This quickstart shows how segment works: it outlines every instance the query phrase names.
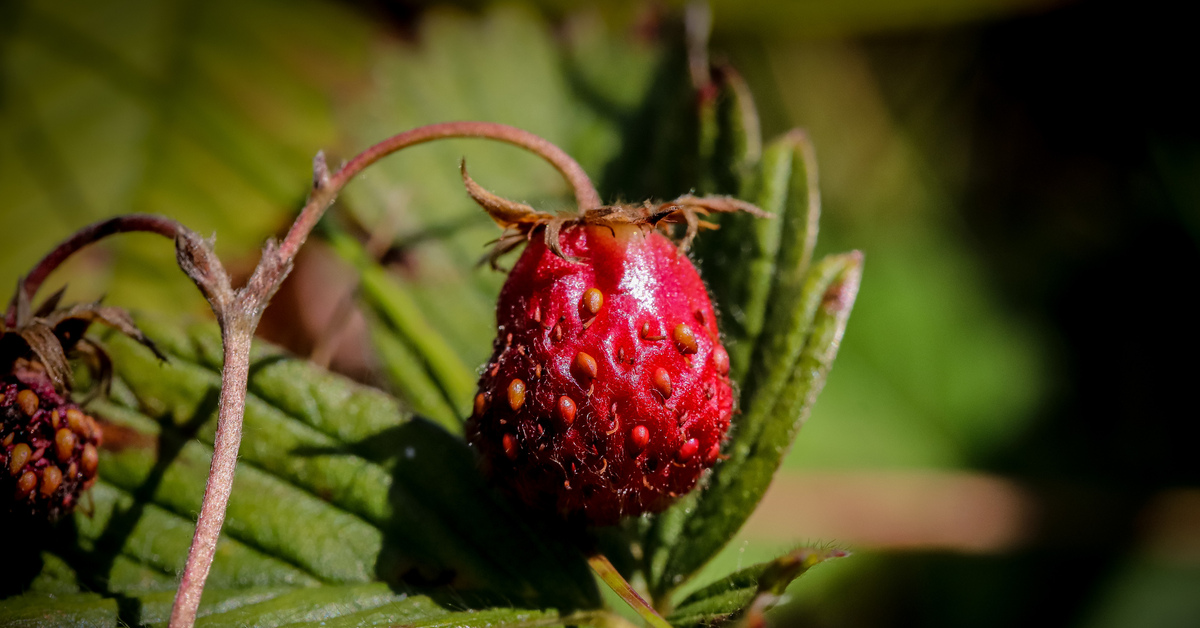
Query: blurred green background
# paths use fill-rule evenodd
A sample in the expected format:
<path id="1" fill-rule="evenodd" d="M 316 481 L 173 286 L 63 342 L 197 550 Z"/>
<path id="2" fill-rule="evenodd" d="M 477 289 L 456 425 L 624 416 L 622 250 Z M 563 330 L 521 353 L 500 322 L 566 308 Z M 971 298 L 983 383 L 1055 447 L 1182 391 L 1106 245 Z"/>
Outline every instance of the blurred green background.
<path id="1" fill-rule="evenodd" d="M 778 626 L 1200 625 L 1200 417 L 1190 402 L 1200 314 L 1185 294 L 1196 292 L 1200 225 L 1200 137 L 1194 43 L 1182 11 L 1167 3 L 917 0 L 713 3 L 711 55 L 739 70 L 753 91 L 766 140 L 800 125 L 816 142 L 824 204 L 819 252 L 863 249 L 867 259 L 862 291 L 828 386 L 761 510 L 709 571 L 713 576 L 804 542 L 832 542 L 852 549 L 855 557 L 823 565 L 791 586 L 789 601 L 770 615 Z M 262 239 L 283 230 L 307 192 L 311 155 L 325 148 L 333 163 L 405 127 L 443 120 L 484 118 L 528 128 L 563 146 L 594 174 L 606 198 L 687 193 L 660 188 L 665 174 L 617 172 L 603 165 L 638 148 L 657 95 L 688 78 L 667 73 L 682 7 L 619 2 L 586 8 L 573 3 L 273 2 L 11 2 L 0 3 L 0 276 L 10 287 L 55 241 L 96 218 L 130 211 L 167 213 L 203 234 L 217 233 L 218 252 L 237 270 L 252 268 Z M 477 181 L 503 195 L 554 207 L 565 191 L 553 171 L 504 147 L 458 142 L 416 149 L 390 160 L 348 188 L 342 212 L 395 245 L 397 274 L 412 282 L 423 307 L 444 313 L 442 324 L 491 333 L 491 305 L 477 295 L 498 289 L 502 275 L 460 269 L 496 231 L 458 188 L 456 160 L 466 154 Z M 90 249 L 49 283 L 70 282 L 70 297 L 183 315 L 205 315 L 206 305 L 174 267 L 171 248 L 145 235 Z M 272 308 L 262 333 L 304 354 L 318 345 L 345 290 L 346 269 L 317 244 Z M 353 337 L 332 357 L 334 366 L 364 380 L 383 381 Z M 488 346 L 453 348 L 485 360 Z"/>

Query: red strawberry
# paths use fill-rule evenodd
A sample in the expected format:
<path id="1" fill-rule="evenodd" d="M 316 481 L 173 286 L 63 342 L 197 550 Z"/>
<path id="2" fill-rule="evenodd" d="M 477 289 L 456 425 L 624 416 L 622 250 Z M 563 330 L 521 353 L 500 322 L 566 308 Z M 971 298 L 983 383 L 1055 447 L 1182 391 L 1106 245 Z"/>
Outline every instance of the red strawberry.
<path id="1" fill-rule="evenodd" d="M 686 218 L 694 231 L 696 211 L 747 209 L 731 199 L 685 199 L 656 208 L 648 205 L 595 209 L 570 220 L 554 219 L 529 209 L 525 219 L 514 220 L 512 202 L 493 210 L 496 200 L 467 179 L 472 194 L 503 225 L 514 228 L 521 241 L 534 234 L 503 287 L 497 307 L 498 334 L 493 355 L 481 377 L 467 436 L 480 453 L 489 474 L 530 506 L 600 525 L 611 524 L 626 516 L 660 511 L 695 486 L 703 471 L 715 464 L 731 420 L 733 396 L 728 376 L 729 358 L 720 341 L 713 307 L 697 271 L 684 252 L 654 227 L 660 220 Z M 498 250 L 506 250 L 514 238 L 502 239 Z"/>

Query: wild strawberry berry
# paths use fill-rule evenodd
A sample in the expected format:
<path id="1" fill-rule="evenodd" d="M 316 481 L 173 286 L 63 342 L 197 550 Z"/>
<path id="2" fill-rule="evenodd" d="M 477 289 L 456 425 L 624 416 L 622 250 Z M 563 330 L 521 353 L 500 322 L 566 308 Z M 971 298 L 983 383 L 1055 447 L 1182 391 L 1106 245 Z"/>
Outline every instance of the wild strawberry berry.
<path id="1" fill-rule="evenodd" d="M 502 288 L 497 307 L 498 334 L 491 359 L 484 369 L 467 433 L 491 477 L 530 506 L 597 525 L 613 524 L 625 516 L 660 511 L 695 487 L 703 472 L 716 462 L 729 427 L 734 403 L 729 377 L 729 356 L 720 344 L 714 309 L 701 279 L 686 254 L 655 227 L 659 221 L 693 211 L 747 209 L 728 199 L 684 199 L 658 208 L 633 206 L 591 210 L 572 220 L 552 219 L 531 209 L 531 221 L 513 220 L 515 203 L 508 202 L 495 211 L 496 200 L 466 178 L 470 193 L 503 225 L 514 229 L 528 244 Z"/>
<path id="2" fill-rule="evenodd" d="M 98 465 L 98 448 L 103 437 L 100 426 L 76 404 L 68 402 L 60 395 L 44 372 L 24 368 L 0 380 L 0 484 L 0 515 L 52 520 L 72 510 L 78 501 L 81 493 L 94 483 Z"/>
<path id="3" fill-rule="evenodd" d="M 129 335 L 159 354 L 151 342 L 143 336 L 123 310 L 94 303 L 55 310 L 61 292 L 48 299 L 37 312 L 33 312 L 21 287 L 9 316 L 0 318 L 0 518 L 19 520 L 53 520 L 74 510 L 82 492 L 94 483 L 98 468 L 102 430 L 100 424 L 69 399 L 72 381 L 67 356 L 70 352 L 86 352 L 100 367 L 101 388 L 107 386 L 109 361 L 100 347 L 82 336 L 92 321 L 101 321 Z"/>

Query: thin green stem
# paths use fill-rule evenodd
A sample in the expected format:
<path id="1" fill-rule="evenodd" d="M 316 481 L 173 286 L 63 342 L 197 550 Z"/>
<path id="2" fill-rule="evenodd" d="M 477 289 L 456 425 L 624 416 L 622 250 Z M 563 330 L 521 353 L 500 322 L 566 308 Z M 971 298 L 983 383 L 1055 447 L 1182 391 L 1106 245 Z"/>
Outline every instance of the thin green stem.
<path id="1" fill-rule="evenodd" d="M 648 625 L 654 628 L 671 628 L 670 624 L 636 591 L 603 554 L 597 552 L 588 558 L 589 564 L 593 570 L 602 580 L 607 585 L 644 619 Z"/>

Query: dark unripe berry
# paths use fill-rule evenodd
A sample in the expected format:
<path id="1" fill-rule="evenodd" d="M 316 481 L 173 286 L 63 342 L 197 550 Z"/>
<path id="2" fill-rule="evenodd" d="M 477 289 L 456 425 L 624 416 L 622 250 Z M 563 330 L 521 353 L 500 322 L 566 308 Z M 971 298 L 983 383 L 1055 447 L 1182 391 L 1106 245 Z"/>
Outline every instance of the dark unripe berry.
<path id="1" fill-rule="evenodd" d="M 98 447 L 101 439 L 101 431 L 95 420 L 58 393 L 42 372 L 24 371 L 0 378 L 0 513 L 0 517 L 47 519 L 53 520 L 71 512 L 79 501 L 80 494 L 94 483 L 98 464 Z"/>

